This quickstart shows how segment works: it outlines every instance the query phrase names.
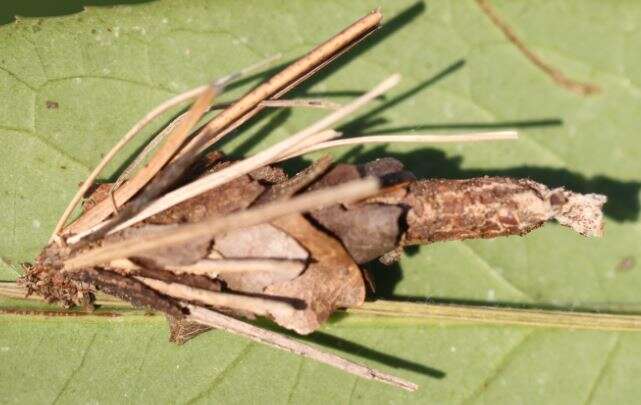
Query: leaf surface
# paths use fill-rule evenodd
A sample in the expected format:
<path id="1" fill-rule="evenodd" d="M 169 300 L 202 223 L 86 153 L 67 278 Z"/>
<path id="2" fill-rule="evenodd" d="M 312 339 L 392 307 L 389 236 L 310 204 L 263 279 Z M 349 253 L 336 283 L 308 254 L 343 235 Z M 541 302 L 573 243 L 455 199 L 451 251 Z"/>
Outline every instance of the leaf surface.
<path id="1" fill-rule="evenodd" d="M 517 126 L 523 137 L 517 142 L 445 146 L 437 149 L 405 145 L 336 151 L 334 155 L 349 161 L 364 161 L 383 156 L 396 156 L 421 177 L 465 178 L 487 174 L 532 178 L 552 186 L 566 185 L 574 190 L 608 195 L 606 237 L 588 240 L 554 224 L 526 236 L 483 241 L 441 243 L 408 252 L 397 267 L 374 266 L 380 297 L 438 299 L 636 311 L 641 307 L 641 260 L 639 210 L 641 151 L 637 128 L 641 110 L 641 3 L 630 1 L 492 1 L 530 48 L 570 77 L 599 84 L 603 92 L 584 98 L 557 86 L 503 37 L 473 2 L 430 1 L 425 4 L 400 1 L 211 2 L 179 0 L 90 9 L 69 16 L 19 19 L 0 28 L 0 142 L 3 147 L 0 171 L 0 279 L 14 280 L 19 263 L 34 259 L 78 185 L 100 158 L 135 121 L 163 99 L 281 52 L 285 61 L 296 57 L 380 4 L 389 25 L 291 95 L 344 102 L 395 72 L 403 74 L 404 81 L 385 98 L 341 127 L 348 133 L 457 131 Z M 641 394 L 641 386 L 632 382 L 641 374 L 641 333 L 569 331 L 348 316 L 334 320 L 310 341 L 419 383 L 420 391 L 412 394 L 343 374 L 333 369 L 218 332 L 209 333 L 179 348 L 168 343 L 163 317 L 131 312 L 119 317 L 97 316 L 46 317 L 29 314 L 0 314 L 0 391 L 9 403 L 165 402 L 364 403 L 633 403 Z M 267 111 L 232 137 L 223 148 L 229 153 L 250 154 L 291 134 L 322 115 L 323 111 Z M 110 179 L 163 120 L 157 122 L 108 169 L 103 178 Z M 0 309 L 35 307 L 32 303 L 0 299 Z M 228 97 L 234 97 L 258 82 L 251 79 L 234 88 Z"/>

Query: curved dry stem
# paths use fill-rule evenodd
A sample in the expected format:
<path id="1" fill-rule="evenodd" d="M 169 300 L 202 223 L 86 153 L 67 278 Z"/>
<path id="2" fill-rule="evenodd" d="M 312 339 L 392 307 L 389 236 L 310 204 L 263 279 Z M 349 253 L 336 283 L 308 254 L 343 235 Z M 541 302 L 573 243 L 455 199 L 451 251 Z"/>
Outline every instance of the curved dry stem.
<path id="1" fill-rule="evenodd" d="M 204 85 L 192 89 L 178 95 L 162 103 L 147 114 L 128 131 L 118 142 L 104 157 L 94 169 L 83 183 L 70 202 L 55 226 L 52 236 L 57 234 L 61 231 L 69 217 L 80 201 L 93 184 L 95 180 L 112 159 L 137 135 L 153 120 L 170 109 L 197 97 L 207 89 L 209 85 Z"/>
<path id="2" fill-rule="evenodd" d="M 297 150 L 280 160 L 289 159 L 309 153 L 332 148 L 357 145 L 378 144 L 405 143 L 423 143 L 427 144 L 444 143 L 455 143 L 478 142 L 501 140 L 511 140 L 518 139 L 518 135 L 516 131 L 500 131 L 496 132 L 487 132 L 463 134 L 453 134 L 449 135 L 437 134 L 411 134 L 364 136 L 336 140 L 317 143 Z"/>

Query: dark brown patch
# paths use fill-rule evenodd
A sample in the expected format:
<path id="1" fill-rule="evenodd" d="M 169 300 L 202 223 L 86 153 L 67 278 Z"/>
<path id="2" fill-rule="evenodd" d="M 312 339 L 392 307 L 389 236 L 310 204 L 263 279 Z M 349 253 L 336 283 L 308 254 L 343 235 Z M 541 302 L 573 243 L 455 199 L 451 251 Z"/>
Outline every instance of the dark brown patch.
<path id="1" fill-rule="evenodd" d="M 373 260 L 395 248 L 402 233 L 400 225 L 400 220 L 404 210 L 401 206 L 378 204 L 354 205 L 347 208 L 340 205 L 335 205 L 311 212 L 311 217 L 334 235 L 339 238 L 354 260 L 361 264 Z"/>
<path id="2" fill-rule="evenodd" d="M 55 101 L 49 100 L 47 100 L 45 104 L 47 109 L 58 109 L 59 107 L 59 103 Z"/>
<path id="3" fill-rule="evenodd" d="M 146 307 L 163 312 L 176 318 L 180 318 L 184 317 L 183 308 L 173 299 L 163 295 L 148 287 L 144 284 L 133 278 L 120 275 L 114 272 L 94 269 L 88 269 L 77 272 L 70 273 L 70 276 L 79 281 L 92 284 L 98 289 L 108 294 L 122 299 L 131 303 L 135 306 Z"/>

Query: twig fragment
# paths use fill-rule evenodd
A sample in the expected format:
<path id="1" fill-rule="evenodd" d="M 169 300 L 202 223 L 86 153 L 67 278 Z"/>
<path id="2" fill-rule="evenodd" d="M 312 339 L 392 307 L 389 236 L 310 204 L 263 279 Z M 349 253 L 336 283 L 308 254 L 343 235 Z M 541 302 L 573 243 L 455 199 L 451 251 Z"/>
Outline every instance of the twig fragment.
<path id="1" fill-rule="evenodd" d="M 403 379 L 376 370 L 360 364 L 352 362 L 336 355 L 324 352 L 305 344 L 296 341 L 283 335 L 263 329 L 222 314 L 203 308 L 188 304 L 190 314 L 187 319 L 240 336 L 308 358 L 321 362 L 362 378 L 382 382 L 409 391 L 414 391 L 418 389 L 418 385 Z"/>
<path id="2" fill-rule="evenodd" d="M 178 273 L 200 274 L 204 275 L 213 276 L 224 274 L 244 272 L 268 272 L 288 274 L 294 277 L 299 274 L 304 269 L 305 265 L 302 261 L 296 260 L 272 259 L 204 259 L 190 265 L 182 266 L 168 267 L 168 270 Z"/>
<path id="3" fill-rule="evenodd" d="M 213 306 L 234 309 L 251 313 L 262 316 L 267 316 L 271 314 L 290 314 L 296 309 L 288 302 L 262 297 L 251 296 L 222 292 L 210 291 L 181 284 L 175 283 L 170 283 L 163 281 L 145 277 L 135 277 L 141 282 L 159 292 L 166 295 L 183 300 L 194 301 Z"/>

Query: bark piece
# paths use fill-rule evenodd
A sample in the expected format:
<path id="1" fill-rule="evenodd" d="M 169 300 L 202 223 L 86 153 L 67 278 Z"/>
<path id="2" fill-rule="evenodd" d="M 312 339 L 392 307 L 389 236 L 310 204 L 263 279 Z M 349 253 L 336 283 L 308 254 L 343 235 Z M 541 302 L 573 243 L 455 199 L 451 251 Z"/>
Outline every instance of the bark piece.
<path id="1" fill-rule="evenodd" d="M 17 281 L 27 289 L 27 296 L 34 294 L 41 295 L 47 303 L 59 303 L 65 308 L 70 308 L 76 306 L 84 306 L 89 308 L 93 300 L 93 295 L 91 289 L 91 285 L 73 279 L 67 274 L 59 271 L 62 266 L 62 259 L 70 253 L 68 247 L 62 247 L 55 243 L 51 243 L 45 247 L 36 260 L 35 265 L 25 265 L 25 274 Z"/>
<path id="2" fill-rule="evenodd" d="M 94 269 L 87 269 L 79 272 L 70 273 L 70 277 L 83 282 L 90 283 L 100 290 L 106 293 L 130 302 L 135 306 L 147 307 L 159 311 L 176 318 L 184 318 L 183 308 L 174 300 L 159 293 L 131 277 L 123 276 L 113 272 Z"/>
<path id="3" fill-rule="evenodd" d="M 273 185 L 279 184 L 288 180 L 288 176 L 284 170 L 278 166 L 274 166 L 268 165 L 269 166 L 264 166 L 249 173 L 249 176 L 253 179 L 257 181 L 264 182 Z"/>
<path id="4" fill-rule="evenodd" d="M 368 176 L 376 177 L 385 188 L 399 183 L 415 180 L 415 176 L 410 172 L 405 170 L 403 164 L 395 158 L 382 158 L 361 165 L 345 164 L 337 164 L 315 183 L 309 188 L 312 190 L 333 186 Z"/>
<path id="5" fill-rule="evenodd" d="M 397 159 L 389 157 L 384 157 L 358 166 L 363 176 L 372 176 L 377 178 L 380 180 L 383 187 L 388 187 L 399 183 L 417 180 L 414 174 L 409 171 L 405 170 L 404 165 Z"/>
<path id="6" fill-rule="evenodd" d="M 348 164 L 341 164 L 336 165 L 311 186 L 310 185 L 309 190 L 316 190 L 334 186 L 361 178 L 362 176 L 361 172 L 356 165 Z"/>
<path id="7" fill-rule="evenodd" d="M 602 228 L 602 214 L 600 209 L 605 201 L 605 197 L 592 195 L 585 196 L 559 189 L 551 190 L 541 184 L 529 180 L 494 177 L 483 177 L 465 180 L 427 180 L 411 183 L 403 203 L 410 207 L 406 220 L 408 228 L 404 240 L 404 245 L 429 243 L 446 240 L 460 240 L 474 238 L 489 238 L 508 235 L 522 235 L 539 227 L 549 220 L 555 218 L 564 225 L 569 226 L 586 235 L 599 235 Z"/>
<path id="8" fill-rule="evenodd" d="M 108 198 L 112 183 L 102 183 L 94 186 L 93 189 L 87 197 L 82 203 L 82 209 L 84 213 L 92 209 L 93 207 L 106 198 Z"/>
<path id="9" fill-rule="evenodd" d="M 249 176 L 245 175 L 174 206 L 150 217 L 145 222 L 153 224 L 163 224 L 190 223 L 199 222 L 205 219 L 220 216 L 249 207 L 256 198 L 263 193 L 266 188 L 255 181 Z"/>
<path id="10" fill-rule="evenodd" d="M 332 161 L 331 156 L 326 155 L 312 163 L 312 164 L 291 178 L 279 184 L 274 185 L 265 191 L 256 202 L 258 204 L 262 204 L 276 200 L 288 198 L 292 196 L 309 185 L 330 168 Z"/>
<path id="11" fill-rule="evenodd" d="M 352 258 L 358 263 L 364 263 L 374 259 L 394 249 L 398 244 L 400 237 L 404 231 L 401 225 L 404 208 L 398 205 L 384 204 L 352 204 L 348 206 L 335 205 L 317 210 L 310 213 L 311 217 L 340 240 L 348 251 Z M 315 189 L 334 186 L 349 181 L 368 176 L 377 177 L 384 186 L 392 186 L 399 183 L 414 180 L 414 175 L 406 170 L 401 162 L 393 158 L 382 158 L 362 165 L 338 164 L 310 188 Z M 400 199 L 396 196 L 391 202 L 395 203 Z M 380 202 L 386 202 L 381 197 Z"/>

